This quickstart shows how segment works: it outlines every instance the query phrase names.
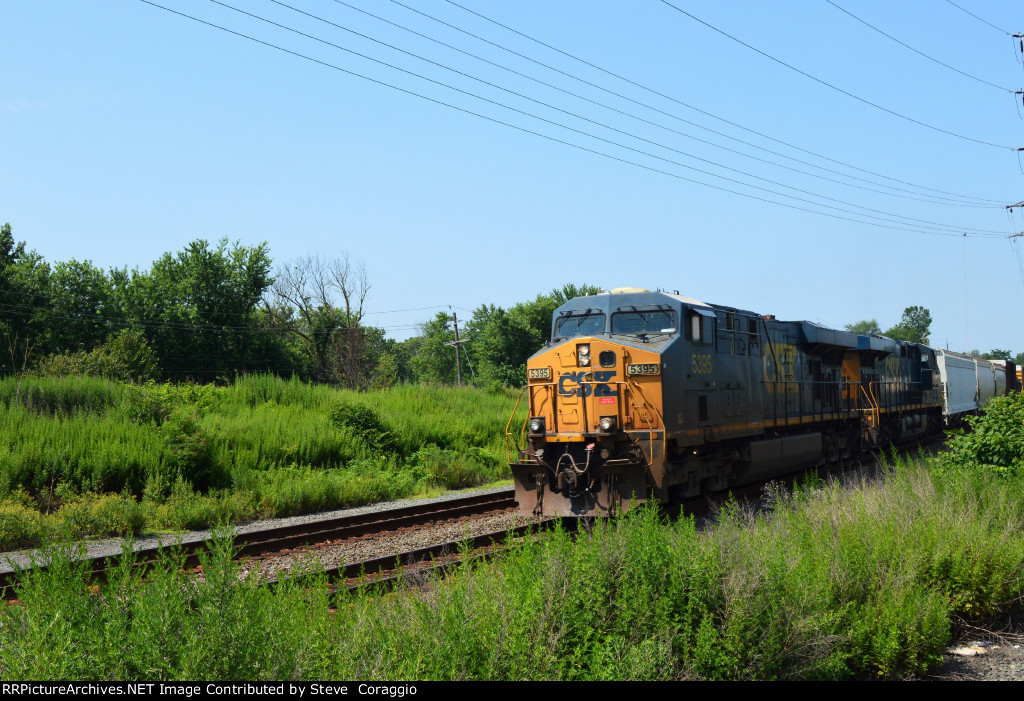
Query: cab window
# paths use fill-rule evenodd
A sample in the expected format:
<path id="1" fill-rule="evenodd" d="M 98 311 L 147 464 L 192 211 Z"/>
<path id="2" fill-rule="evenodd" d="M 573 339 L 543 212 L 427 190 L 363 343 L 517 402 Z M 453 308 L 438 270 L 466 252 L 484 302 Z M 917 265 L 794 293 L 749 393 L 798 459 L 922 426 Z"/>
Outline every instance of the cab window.
<path id="1" fill-rule="evenodd" d="M 612 333 L 625 334 L 671 334 L 676 332 L 677 316 L 675 311 L 656 310 L 652 311 L 637 311 L 619 312 L 612 315 Z"/>
<path id="2" fill-rule="evenodd" d="M 566 338 L 583 335 L 593 335 L 605 332 L 605 322 L 606 318 L 603 313 L 592 313 L 588 314 L 575 314 L 561 317 L 555 320 L 555 338 Z"/>

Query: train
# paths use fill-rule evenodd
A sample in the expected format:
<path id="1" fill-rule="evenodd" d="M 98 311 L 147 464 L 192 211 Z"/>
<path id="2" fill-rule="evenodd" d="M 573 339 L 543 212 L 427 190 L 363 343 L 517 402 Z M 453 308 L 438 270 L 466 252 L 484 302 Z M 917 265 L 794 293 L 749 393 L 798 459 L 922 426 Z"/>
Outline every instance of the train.
<path id="1" fill-rule="evenodd" d="M 524 401 L 528 409 L 522 426 L 510 419 L 506 430 L 517 501 L 523 514 L 543 516 L 614 516 L 647 501 L 675 503 L 768 480 L 814 466 L 856 459 L 866 451 L 928 438 L 958 424 L 993 397 L 1022 389 L 1017 367 L 1010 361 L 993 362 L 884 336 L 832 329 L 809 321 L 786 321 L 742 309 L 706 303 L 675 293 L 622 287 L 604 293 L 573 298 L 553 311 L 550 342 L 527 360 L 526 380 L 515 412 Z"/>

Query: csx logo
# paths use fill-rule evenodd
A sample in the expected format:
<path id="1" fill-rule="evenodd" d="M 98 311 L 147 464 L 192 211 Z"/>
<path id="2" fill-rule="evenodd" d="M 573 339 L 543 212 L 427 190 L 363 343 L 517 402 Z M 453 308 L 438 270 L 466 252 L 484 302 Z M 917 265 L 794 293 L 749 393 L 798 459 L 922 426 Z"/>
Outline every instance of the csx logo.
<path id="1" fill-rule="evenodd" d="M 617 390 L 612 389 L 607 383 L 615 377 L 616 371 L 579 371 L 581 372 L 563 374 L 560 378 L 558 384 L 560 394 L 566 396 L 574 396 L 587 397 L 592 395 L 597 396 L 617 396 Z M 567 387 L 566 384 L 575 384 L 577 387 Z M 593 384 L 590 381 L 593 374 Z"/>

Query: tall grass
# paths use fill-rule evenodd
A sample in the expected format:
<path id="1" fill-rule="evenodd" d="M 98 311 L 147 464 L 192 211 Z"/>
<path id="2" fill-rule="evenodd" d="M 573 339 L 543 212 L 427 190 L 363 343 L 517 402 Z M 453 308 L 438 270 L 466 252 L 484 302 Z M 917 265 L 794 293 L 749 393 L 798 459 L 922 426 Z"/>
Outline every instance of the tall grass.
<path id="1" fill-rule="evenodd" d="M 315 566 L 310 577 L 268 590 L 238 577 L 224 540 L 203 567 L 205 582 L 195 583 L 168 557 L 144 585 L 137 574 L 122 568 L 96 593 L 89 591 L 84 571 L 59 552 L 49 572 L 23 575 L 18 594 L 25 606 L 0 608 L 0 668 L 8 679 L 313 679 L 352 678 L 385 680 L 476 679 L 840 679 L 861 676 L 897 677 L 937 665 L 957 618 L 1019 608 L 1024 590 L 1024 484 L 968 471 L 934 472 L 919 464 L 897 465 L 888 475 L 833 482 L 792 494 L 776 489 L 768 513 L 732 504 L 719 513 L 715 528 L 700 530 L 692 519 L 666 524 L 654 509 L 635 510 L 616 522 L 601 522 L 574 540 L 564 531 L 523 543 L 490 564 L 465 564 L 452 578 L 393 596 L 342 595 L 333 611 Z"/>
<path id="2" fill-rule="evenodd" d="M 308 510 L 355 505 L 436 490 L 473 486 L 508 477 L 502 432 L 514 402 L 507 392 L 405 385 L 377 392 L 357 393 L 264 375 L 241 377 L 231 386 L 155 384 L 134 385 L 87 377 L 47 378 L 23 377 L 0 379 L 0 479 L 0 503 L 25 504 L 16 494 L 28 493 L 44 513 L 63 502 L 76 503 L 86 493 L 129 493 L 142 501 L 147 527 L 207 526 L 226 516 L 244 519 L 300 513 Z M 376 427 L 336 420 L 343 408 L 375 418 Z M 24 545 L 25 535 L 7 540 L 0 528 L 0 550 Z M 84 530 L 102 535 L 107 530 L 97 524 Z"/>

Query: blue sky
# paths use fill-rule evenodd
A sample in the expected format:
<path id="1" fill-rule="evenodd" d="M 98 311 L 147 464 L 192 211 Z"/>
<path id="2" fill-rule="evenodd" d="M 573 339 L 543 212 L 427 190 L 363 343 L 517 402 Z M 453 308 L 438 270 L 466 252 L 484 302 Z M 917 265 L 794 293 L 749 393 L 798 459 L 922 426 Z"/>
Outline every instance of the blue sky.
<path id="1" fill-rule="evenodd" d="M 1024 178 L 1015 148 L 1024 145 L 1024 126 L 1010 91 L 1024 88 L 1024 69 L 1007 33 L 1024 31 L 1024 9 L 1015 1 L 958 2 L 994 27 L 941 0 L 890 3 L 834 0 L 835 4 L 930 56 L 998 87 L 958 74 L 883 37 L 824 0 L 769 2 L 672 0 L 678 8 L 827 83 L 935 129 L 884 112 L 781 66 L 660 2 L 503 2 L 422 0 L 282 0 L 328 24 L 269 0 L 223 0 L 229 5 L 414 73 L 420 78 L 204 0 L 153 0 L 167 7 L 320 61 L 301 58 L 135 0 L 92 2 L 7 0 L 0 11 L 0 219 L 49 260 L 88 259 L 103 267 L 142 266 L 196 238 L 266 242 L 278 263 L 312 253 L 363 260 L 372 285 L 367 311 L 415 310 L 368 317 L 402 339 L 445 304 L 466 311 L 486 302 L 507 306 L 568 282 L 670 289 L 710 302 L 837 326 L 869 317 L 892 326 L 907 305 L 929 307 L 934 345 L 1024 351 L 1024 274 L 1007 235 L 1024 230 L 1024 213 L 1010 220 L 1003 205 L 1024 200 Z M 443 65 L 431 64 L 352 33 L 360 33 Z M 848 219 L 837 219 L 760 200 L 754 196 Z M 448 48 L 394 24 L 456 47 Z"/>

